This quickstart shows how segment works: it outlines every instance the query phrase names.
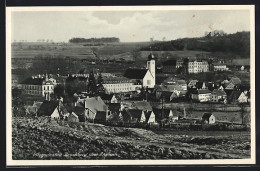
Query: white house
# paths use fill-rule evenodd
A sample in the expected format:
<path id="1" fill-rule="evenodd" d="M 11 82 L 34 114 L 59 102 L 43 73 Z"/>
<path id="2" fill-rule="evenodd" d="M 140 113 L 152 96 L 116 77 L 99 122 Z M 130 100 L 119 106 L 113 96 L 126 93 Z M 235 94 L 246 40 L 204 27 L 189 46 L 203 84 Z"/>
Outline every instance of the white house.
<path id="1" fill-rule="evenodd" d="M 209 113 L 204 113 L 204 115 L 202 117 L 202 121 L 205 123 L 210 124 L 214 124 L 215 122 L 215 118 L 213 114 Z"/>
<path id="2" fill-rule="evenodd" d="M 198 90 L 193 93 L 192 94 L 192 99 L 200 102 L 206 102 L 211 100 L 211 91 L 209 90 Z"/>

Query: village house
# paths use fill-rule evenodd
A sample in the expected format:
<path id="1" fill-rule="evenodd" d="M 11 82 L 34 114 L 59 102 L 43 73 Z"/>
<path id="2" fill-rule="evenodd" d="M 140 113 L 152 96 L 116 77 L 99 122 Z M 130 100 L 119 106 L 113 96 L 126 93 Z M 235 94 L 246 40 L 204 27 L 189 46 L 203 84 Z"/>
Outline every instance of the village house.
<path id="1" fill-rule="evenodd" d="M 227 97 L 227 95 L 225 91 L 221 90 L 214 89 L 211 93 L 211 102 L 220 102 L 220 101 L 224 102 L 224 101 Z"/>
<path id="2" fill-rule="evenodd" d="M 102 100 L 106 103 L 119 103 L 121 101 L 121 97 L 119 95 L 115 94 L 103 94 L 101 97 Z"/>
<path id="3" fill-rule="evenodd" d="M 230 82 L 237 86 L 241 85 L 241 81 L 240 78 L 236 77 L 232 77 L 230 80 Z"/>
<path id="4" fill-rule="evenodd" d="M 79 118 L 78 115 L 77 115 L 73 112 L 69 113 L 69 114 L 67 118 L 67 121 L 70 122 L 79 122 Z"/>
<path id="5" fill-rule="evenodd" d="M 229 95 L 231 96 L 228 96 L 228 102 L 233 104 L 238 103 L 246 103 L 248 102 L 248 98 L 246 94 L 244 92 L 238 91 L 231 91 L 233 92 Z"/>
<path id="6" fill-rule="evenodd" d="M 106 122 L 108 114 L 108 108 L 107 106 L 99 96 L 97 97 L 93 97 L 84 99 L 84 106 L 86 110 L 86 114 L 85 115 L 87 120 L 94 122 Z"/>
<path id="7" fill-rule="evenodd" d="M 200 89 L 202 90 L 198 90 L 194 92 L 193 92 L 191 97 L 192 99 L 193 100 L 201 102 L 206 102 L 211 101 L 211 91 L 206 89 Z"/>
<path id="8" fill-rule="evenodd" d="M 202 117 L 202 122 L 205 123 L 210 124 L 214 124 L 216 120 L 215 121 L 215 116 L 213 114 L 209 113 L 204 113 L 204 115 Z"/>
<path id="9" fill-rule="evenodd" d="M 60 107 L 58 102 L 56 101 L 46 101 L 45 99 L 41 105 L 38 111 L 37 110 L 37 115 L 38 117 L 42 116 L 46 116 L 56 119 L 60 119 L 61 114 L 62 115 Z"/>
<path id="10" fill-rule="evenodd" d="M 145 123 L 146 121 L 146 119 L 144 111 L 136 109 L 127 109 L 127 110 L 129 113 L 131 117 L 129 118 L 131 118 L 130 122 L 133 123 Z"/>

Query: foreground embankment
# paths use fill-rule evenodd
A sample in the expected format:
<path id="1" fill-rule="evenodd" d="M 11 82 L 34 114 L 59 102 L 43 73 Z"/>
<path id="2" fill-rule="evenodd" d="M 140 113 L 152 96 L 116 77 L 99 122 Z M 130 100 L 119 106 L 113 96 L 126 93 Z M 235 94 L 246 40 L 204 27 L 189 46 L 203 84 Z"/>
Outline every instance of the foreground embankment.
<path id="1" fill-rule="evenodd" d="M 13 125 L 12 136 L 12 148 L 13 159 L 18 160 L 24 160 L 22 159 L 33 160 L 62 159 L 66 160 L 109 159 L 215 159 L 250 158 L 250 135 L 246 135 L 242 134 L 222 136 L 206 135 L 201 136 L 168 134 L 156 133 L 147 130 L 134 128 L 120 128 L 87 123 L 72 123 L 57 121 L 49 121 L 43 118 L 34 119 L 18 118 L 13 118 L 12 127 Z"/>

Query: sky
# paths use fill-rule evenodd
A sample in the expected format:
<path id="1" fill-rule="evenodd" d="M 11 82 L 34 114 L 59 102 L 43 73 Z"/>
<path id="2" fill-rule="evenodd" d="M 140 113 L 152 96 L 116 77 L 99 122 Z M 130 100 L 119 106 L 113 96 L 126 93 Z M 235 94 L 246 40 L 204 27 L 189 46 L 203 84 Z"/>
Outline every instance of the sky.
<path id="1" fill-rule="evenodd" d="M 156 40 L 162 40 L 164 36 L 168 40 L 172 40 L 187 37 L 197 37 L 204 36 L 205 33 L 213 30 L 222 30 L 227 33 L 234 33 L 238 31 L 250 31 L 249 10 L 187 10 L 149 11 L 145 11 L 21 11 L 13 11 L 11 14 L 11 39 L 17 41 L 21 40 L 36 41 L 39 39 L 50 39 L 56 42 L 63 41 L 68 42 L 68 40 L 74 37 L 90 38 L 94 37 L 98 38 L 103 37 L 118 37 L 121 42 L 137 42 L 150 41 L 151 36 Z"/>

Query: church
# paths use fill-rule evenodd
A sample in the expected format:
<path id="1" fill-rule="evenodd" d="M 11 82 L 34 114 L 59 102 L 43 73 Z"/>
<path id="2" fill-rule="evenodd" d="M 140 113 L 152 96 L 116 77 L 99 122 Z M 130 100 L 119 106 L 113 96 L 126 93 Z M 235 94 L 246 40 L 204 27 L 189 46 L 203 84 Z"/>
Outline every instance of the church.
<path id="1" fill-rule="evenodd" d="M 151 54 L 148 56 L 147 65 L 146 69 L 142 69 L 132 68 L 126 70 L 124 76 L 125 77 L 129 79 L 136 80 L 136 82 L 141 84 L 144 87 L 150 88 L 154 88 L 154 87 L 156 83 L 156 72 L 155 74 L 156 69 L 155 58 L 153 54 Z"/>

